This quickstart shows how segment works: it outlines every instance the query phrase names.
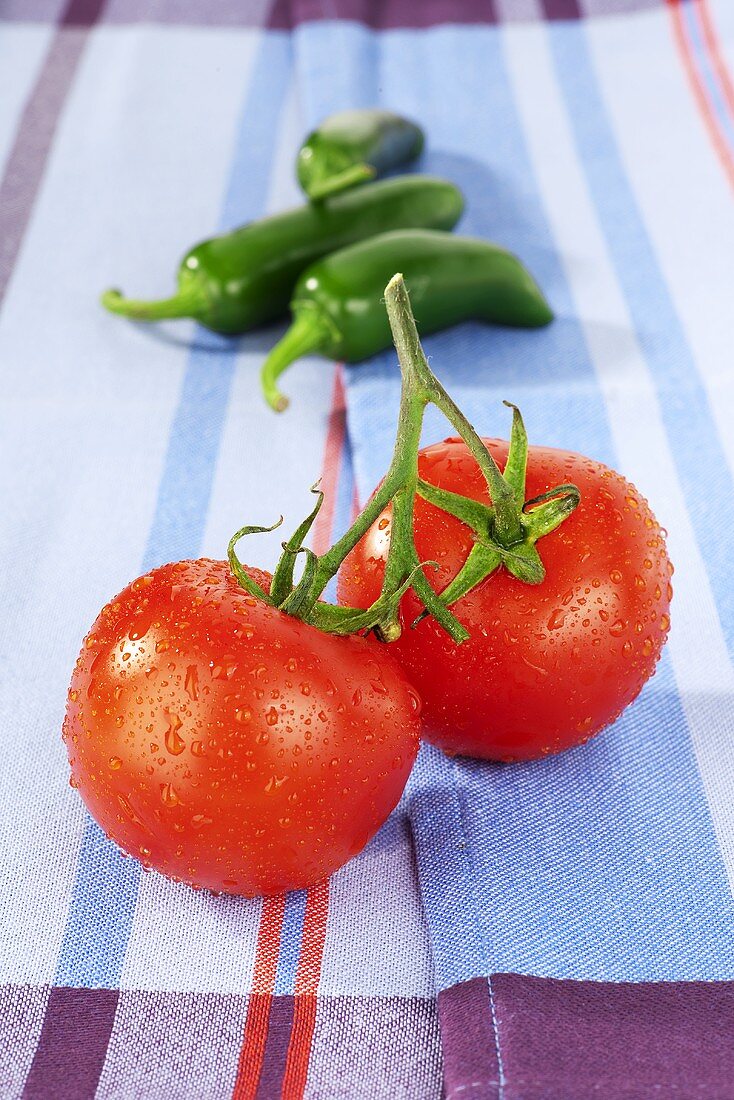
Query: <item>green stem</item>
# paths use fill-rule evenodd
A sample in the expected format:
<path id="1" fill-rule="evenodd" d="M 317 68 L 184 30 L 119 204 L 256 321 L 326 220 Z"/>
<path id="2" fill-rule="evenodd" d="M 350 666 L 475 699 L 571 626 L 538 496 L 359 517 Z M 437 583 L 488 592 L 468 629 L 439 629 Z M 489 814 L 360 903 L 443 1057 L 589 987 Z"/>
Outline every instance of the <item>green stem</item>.
<path id="1" fill-rule="evenodd" d="M 374 179 L 377 174 L 375 168 L 365 163 L 365 164 L 354 165 L 334 175 L 329 176 L 322 180 L 309 185 L 308 192 L 309 197 L 313 202 L 318 202 L 342 191 Z"/>
<path id="2" fill-rule="evenodd" d="M 101 304 L 110 312 L 134 320 L 150 322 L 166 319 L 187 318 L 196 318 L 207 305 L 204 292 L 194 284 L 179 291 L 169 298 L 156 300 L 140 300 L 127 298 L 117 289 L 106 290 L 101 296 Z"/>
<path id="3" fill-rule="evenodd" d="M 501 566 L 525 583 L 540 584 L 545 573 L 534 542 L 564 521 L 580 501 L 575 486 L 563 485 L 525 503 L 524 493 L 527 438 L 519 411 L 513 407 L 513 426 L 506 473 L 501 473 L 487 446 L 432 373 L 421 347 L 402 274 L 394 276 L 385 290 L 386 306 L 401 369 L 402 384 L 395 445 L 387 475 L 347 532 L 320 558 L 301 546 L 320 507 L 321 500 L 284 547 L 284 556 L 276 570 L 271 593 L 275 605 L 326 632 L 342 634 L 373 630 L 381 640 L 394 641 L 401 633 L 400 600 L 410 586 L 426 610 L 415 620 L 430 614 L 457 644 L 470 636 L 448 607 Z M 491 506 L 430 486 L 418 477 L 418 459 L 425 409 L 433 403 L 458 432 L 486 478 Z M 430 563 L 420 561 L 414 539 L 414 508 L 416 494 L 467 524 L 474 534 L 475 544 L 458 575 L 440 595 L 433 589 L 423 569 Z M 391 532 L 380 595 L 367 610 L 323 603 L 321 595 L 346 558 L 388 507 L 392 507 Z M 316 350 L 328 336 L 328 320 L 315 313 L 301 314 L 268 358 L 263 371 L 263 383 L 274 407 L 283 407 L 275 381 L 291 361 L 308 350 Z M 253 583 L 237 560 L 232 543 L 229 554 L 234 574 L 250 592 Z M 296 555 L 304 551 L 308 560 L 300 580 L 293 587 L 293 566 Z"/>
<path id="4" fill-rule="evenodd" d="M 277 412 L 283 412 L 287 407 L 290 401 L 278 388 L 277 381 L 281 374 L 296 360 L 305 355 L 322 350 L 328 335 L 328 328 L 319 314 L 315 312 L 301 312 L 295 319 L 284 335 L 267 356 L 261 371 L 261 383 L 264 396 L 269 405 Z"/>

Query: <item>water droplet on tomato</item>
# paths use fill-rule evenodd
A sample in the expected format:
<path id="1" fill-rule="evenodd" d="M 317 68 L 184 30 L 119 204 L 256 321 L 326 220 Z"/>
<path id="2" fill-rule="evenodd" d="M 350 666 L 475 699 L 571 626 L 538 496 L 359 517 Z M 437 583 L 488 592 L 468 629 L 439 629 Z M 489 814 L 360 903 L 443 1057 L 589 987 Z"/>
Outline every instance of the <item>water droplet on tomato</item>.
<path id="1" fill-rule="evenodd" d="M 660 620 L 660 630 L 664 632 L 668 630 L 670 625 L 670 620 L 668 614 L 662 614 Z"/>
<path id="2" fill-rule="evenodd" d="M 612 636 L 617 637 L 621 636 L 624 632 L 626 628 L 626 624 L 621 620 L 617 619 L 609 628 L 609 632 Z"/>
<path id="3" fill-rule="evenodd" d="M 266 721 L 269 726 L 273 726 L 277 724 L 278 720 L 278 713 L 275 708 L 271 706 L 265 715 Z"/>
<path id="4" fill-rule="evenodd" d="M 196 665 L 190 665 L 187 667 L 184 687 L 186 692 L 192 701 L 198 700 L 198 671 Z"/>
<path id="5" fill-rule="evenodd" d="M 552 613 L 547 623 L 548 629 L 553 630 L 562 628 L 564 624 L 566 616 L 566 611 L 561 608 L 557 608 Z"/>
<path id="6" fill-rule="evenodd" d="M 180 800 L 174 787 L 169 783 L 164 783 L 160 785 L 161 799 L 165 806 L 172 807 L 179 804 Z"/>
<path id="7" fill-rule="evenodd" d="M 169 642 L 164 639 L 160 639 L 155 645 L 155 652 L 159 654 L 165 652 L 169 647 Z"/>
<path id="8" fill-rule="evenodd" d="M 169 724 L 165 737 L 165 743 L 167 751 L 173 755 L 180 755 L 185 749 L 185 743 L 178 732 L 183 724 L 178 714 L 170 711 L 165 711 Z"/>
<path id="9" fill-rule="evenodd" d="M 311 686 L 308 682 L 304 682 L 300 684 L 300 690 L 301 694 L 307 697 L 311 695 Z"/>
<path id="10" fill-rule="evenodd" d="M 355 706 L 359 706 L 362 702 L 362 698 L 363 698 L 361 689 L 357 688 L 353 694 L 352 699 L 352 704 Z"/>
<path id="11" fill-rule="evenodd" d="M 113 756 L 109 758 L 108 765 L 110 769 L 114 770 L 118 770 L 122 765 L 122 761 L 118 756 Z"/>
<path id="12" fill-rule="evenodd" d="M 212 824 L 212 819 L 202 814 L 196 814 L 191 818 L 191 823 L 194 828 L 198 829 Z"/>

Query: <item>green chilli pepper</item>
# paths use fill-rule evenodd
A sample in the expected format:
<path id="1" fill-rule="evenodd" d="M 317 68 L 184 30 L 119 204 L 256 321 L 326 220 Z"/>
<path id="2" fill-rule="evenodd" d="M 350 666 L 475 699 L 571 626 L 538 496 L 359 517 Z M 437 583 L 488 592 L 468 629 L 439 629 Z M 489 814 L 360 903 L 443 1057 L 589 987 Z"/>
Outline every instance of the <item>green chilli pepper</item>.
<path id="1" fill-rule="evenodd" d="M 345 111 L 329 116 L 307 137 L 298 154 L 296 165 L 297 177 L 304 192 L 312 200 L 320 200 L 330 195 L 371 179 L 417 158 L 423 149 L 424 139 L 422 130 L 414 123 L 390 111 L 371 109 Z"/>
<path id="2" fill-rule="evenodd" d="M 554 316 L 541 290 L 516 256 L 484 240 L 454 236 L 444 232 L 407 230 L 386 233 L 322 258 L 304 271 L 297 282 L 291 304 L 293 323 L 265 361 L 260 379 L 267 402 L 277 411 L 282 411 L 289 402 L 277 389 L 277 379 L 297 358 L 312 353 L 356 363 L 393 345 L 382 298 L 384 285 L 397 268 L 404 274 L 419 330 L 426 334 L 470 319 L 521 327 L 540 327 L 550 322 Z"/>
<path id="3" fill-rule="evenodd" d="M 140 321 L 190 317 L 213 331 L 234 336 L 280 317 L 287 311 L 290 296 L 300 273 L 315 260 L 335 250 L 390 229 L 422 227 L 451 229 L 463 212 L 463 197 L 457 187 L 445 180 L 425 176 L 405 176 L 339 195 L 319 205 L 308 204 L 249 224 L 224 235 L 201 242 L 185 255 L 178 270 L 178 292 L 163 300 L 145 301 L 124 298 L 118 289 L 104 292 L 101 302 L 109 311 Z"/>

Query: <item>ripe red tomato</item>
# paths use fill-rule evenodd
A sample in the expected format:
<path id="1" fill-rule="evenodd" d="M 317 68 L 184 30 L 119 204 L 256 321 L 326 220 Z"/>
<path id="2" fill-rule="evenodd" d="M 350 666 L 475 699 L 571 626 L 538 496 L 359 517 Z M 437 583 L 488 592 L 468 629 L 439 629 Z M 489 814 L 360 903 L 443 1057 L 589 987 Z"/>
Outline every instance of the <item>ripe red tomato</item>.
<path id="1" fill-rule="evenodd" d="M 103 609 L 85 641 L 71 681 L 64 730 L 74 785 L 99 824 L 125 851 L 171 878 L 229 894 L 272 895 L 320 882 L 363 848 L 397 803 L 417 752 L 420 704 L 400 668 L 386 650 L 373 647 L 362 638 L 329 636 L 249 595 L 237 584 L 226 562 L 199 559 L 167 565 L 137 579 Z M 247 570 L 267 592 L 270 576 Z"/>
<path id="2" fill-rule="evenodd" d="M 423 699 L 424 736 L 447 752 L 503 761 L 525 760 L 554 753 L 587 740 L 615 719 L 637 695 L 654 670 L 669 629 L 672 567 L 666 552 L 664 534 L 643 497 L 621 475 L 591 459 L 551 448 L 530 447 L 526 499 L 532 498 L 562 482 L 573 482 L 581 491 L 581 504 L 562 526 L 537 542 L 547 575 L 539 586 L 524 584 L 501 568 L 455 604 L 452 609 L 471 634 L 470 640 L 458 647 L 431 618 L 409 629 L 422 607 L 411 590 L 400 605 L 405 630 L 391 647 Z M 418 498 L 415 509 L 415 539 L 419 558 L 440 563 L 430 582 L 440 591 L 456 575 L 472 547 L 472 533 L 462 522 Z M 341 567 L 338 592 L 341 603 L 367 607 L 379 593 L 390 534 L 390 508 L 377 520 Z M 419 476 L 436 486 L 488 503 L 486 482 L 462 441 L 451 439 L 423 450 L 419 456 Z M 504 441 L 485 441 L 502 469 L 509 447 Z"/>

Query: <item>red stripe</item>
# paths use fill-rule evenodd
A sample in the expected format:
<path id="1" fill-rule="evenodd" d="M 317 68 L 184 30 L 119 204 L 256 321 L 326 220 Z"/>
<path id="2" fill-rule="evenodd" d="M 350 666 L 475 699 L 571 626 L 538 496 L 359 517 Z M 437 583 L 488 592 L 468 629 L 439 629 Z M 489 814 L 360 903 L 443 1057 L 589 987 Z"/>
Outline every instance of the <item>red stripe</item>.
<path id="1" fill-rule="evenodd" d="M 283 1081 L 282 1096 L 292 1100 L 301 1100 L 304 1094 L 316 1021 L 317 999 L 325 941 L 329 899 L 329 882 L 311 888 L 308 893 L 304 923 L 303 938 L 295 985 L 294 1019 Z"/>
<path id="2" fill-rule="evenodd" d="M 254 1100 L 260 1078 L 269 1024 L 272 1000 L 278 961 L 281 932 L 285 907 L 285 895 L 264 899 L 259 929 L 251 993 L 249 1001 L 235 1084 L 231 1100 Z"/>
<path id="3" fill-rule="evenodd" d="M 700 24 L 704 41 L 729 112 L 734 122 L 734 84 L 720 49 L 716 30 L 708 8 L 708 0 L 694 0 L 694 9 Z"/>
<path id="4" fill-rule="evenodd" d="M 681 0 L 666 0 L 670 14 L 675 42 L 705 127 L 730 183 L 734 189 L 734 162 L 723 134 L 720 129 L 706 91 L 705 86 L 697 69 L 690 43 L 687 37 L 685 23 L 681 10 Z"/>
<path id="5" fill-rule="evenodd" d="M 345 397 L 341 367 L 338 363 L 335 368 L 330 411 L 323 460 L 320 486 L 324 494 L 324 502 L 314 524 L 312 540 L 312 549 L 318 556 L 328 550 L 332 535 L 335 513 L 337 490 L 341 467 L 341 459 L 346 433 L 346 414 Z"/>
<path id="6" fill-rule="evenodd" d="M 327 881 L 308 890 L 300 956 L 296 976 L 293 1026 L 290 1039 L 281 1095 L 289 1100 L 301 1100 L 305 1089 L 316 1018 L 317 999 L 326 933 L 329 898 L 329 885 Z M 335 369 L 331 408 L 323 461 L 322 489 L 325 495 L 324 503 L 314 526 L 313 549 L 319 555 L 327 550 L 333 536 L 336 500 L 346 436 L 346 405 L 341 367 L 337 365 Z"/>

